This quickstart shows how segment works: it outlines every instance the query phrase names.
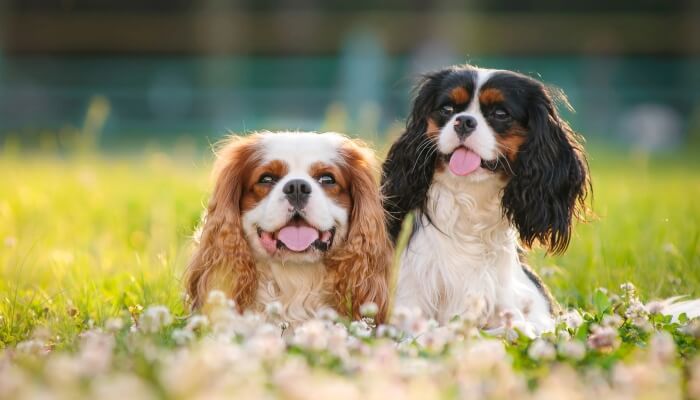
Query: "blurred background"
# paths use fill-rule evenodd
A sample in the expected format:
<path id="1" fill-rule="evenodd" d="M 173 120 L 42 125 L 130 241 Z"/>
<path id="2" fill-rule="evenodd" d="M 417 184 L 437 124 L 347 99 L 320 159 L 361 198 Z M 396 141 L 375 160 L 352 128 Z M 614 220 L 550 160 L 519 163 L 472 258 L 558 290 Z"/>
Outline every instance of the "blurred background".
<path id="1" fill-rule="evenodd" d="M 486 67 L 511 69 L 535 76 L 564 89 L 577 112 L 567 114 L 574 127 L 596 142 L 654 150 L 674 150 L 696 142 L 700 126 L 700 0 L 591 0 L 579 3 L 548 0 L 387 1 L 149 0 L 5 0 L 0 2 L 0 137 L 5 143 L 59 148 L 76 134 L 106 149 L 152 142 L 167 143 L 178 139 L 205 146 L 225 133 L 264 129 L 341 130 L 359 136 L 382 139 L 399 130 L 408 111 L 410 89 L 419 73 L 452 64 L 468 62 Z"/>

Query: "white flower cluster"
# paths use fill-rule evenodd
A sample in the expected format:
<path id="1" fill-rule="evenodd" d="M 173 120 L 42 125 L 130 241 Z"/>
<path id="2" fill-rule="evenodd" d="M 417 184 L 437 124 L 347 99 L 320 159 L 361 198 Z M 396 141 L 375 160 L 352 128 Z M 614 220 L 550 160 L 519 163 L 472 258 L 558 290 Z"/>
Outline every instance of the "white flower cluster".
<path id="1" fill-rule="evenodd" d="M 44 333 L 0 353 L 0 399 L 79 398 L 121 399 L 194 398 L 382 399 L 399 398 L 428 399 L 438 398 L 513 399 L 603 398 L 610 399 L 700 397 L 700 360 L 690 368 L 686 394 L 682 391 L 683 371 L 678 367 L 675 342 L 664 330 L 652 335 L 647 349 L 639 349 L 625 362 L 616 363 L 609 372 L 595 367 L 582 372 L 574 367 L 592 352 L 613 351 L 619 344 L 618 328 L 622 322 L 610 316 L 594 325 L 585 341 L 571 337 L 584 322 L 580 313 L 571 311 L 560 318 L 561 333 L 532 340 L 522 356 L 548 370 L 533 388 L 528 376 L 512 363 L 518 348 L 502 338 L 486 336 L 474 328 L 471 320 L 456 318 L 447 326 L 439 326 L 415 310 L 395 309 L 390 324 L 376 326 L 371 318 L 377 311 L 373 304 L 362 308 L 363 320 L 343 324 L 333 310 L 323 310 L 317 318 L 295 326 L 288 326 L 278 320 L 280 305 L 271 303 L 264 313 L 239 313 L 234 304 L 220 292 L 212 292 L 201 313 L 177 322 L 165 306 L 153 306 L 144 310 L 129 330 L 122 319 L 110 319 L 100 328 L 82 333 L 76 352 L 51 351 Z"/>

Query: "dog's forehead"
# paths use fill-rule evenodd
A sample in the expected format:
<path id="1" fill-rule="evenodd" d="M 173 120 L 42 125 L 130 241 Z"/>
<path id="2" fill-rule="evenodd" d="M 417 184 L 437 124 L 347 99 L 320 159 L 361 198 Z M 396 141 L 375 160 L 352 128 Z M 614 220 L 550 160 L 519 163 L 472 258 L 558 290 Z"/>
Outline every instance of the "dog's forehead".
<path id="1" fill-rule="evenodd" d="M 261 140 L 261 147 L 263 162 L 269 162 L 275 160 L 280 160 L 285 162 L 291 171 L 297 170 L 306 170 L 313 164 L 321 162 L 330 164 L 336 162 L 338 158 L 338 150 L 346 139 L 341 135 L 333 133 L 327 133 L 321 134 L 309 132 L 283 132 L 264 135 Z"/>

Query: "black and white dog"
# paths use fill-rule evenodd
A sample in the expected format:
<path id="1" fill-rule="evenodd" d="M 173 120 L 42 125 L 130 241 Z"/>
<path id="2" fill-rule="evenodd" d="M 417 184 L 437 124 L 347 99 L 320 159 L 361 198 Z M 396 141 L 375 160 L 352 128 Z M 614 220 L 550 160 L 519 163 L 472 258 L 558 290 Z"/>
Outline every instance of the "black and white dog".
<path id="1" fill-rule="evenodd" d="M 395 241 L 407 213 L 415 212 L 415 221 L 408 245 L 402 254 L 395 306 L 420 307 L 424 314 L 443 324 L 456 315 L 472 315 L 482 328 L 502 329 L 504 315 L 526 335 L 533 336 L 554 329 L 556 303 L 536 274 L 523 263 L 521 247 L 539 243 L 552 253 L 562 253 L 569 244 L 573 220 L 584 215 L 586 198 L 590 188 L 587 162 L 579 137 L 559 115 L 555 103 L 568 104 L 564 95 L 527 76 L 504 70 L 490 70 L 463 64 L 425 75 L 419 84 L 405 133 L 394 143 L 383 166 L 383 183 L 384 206 L 389 215 L 388 230 Z M 676 311 L 689 311 L 687 307 L 676 305 Z M 690 309 L 700 308 L 689 301 Z"/>

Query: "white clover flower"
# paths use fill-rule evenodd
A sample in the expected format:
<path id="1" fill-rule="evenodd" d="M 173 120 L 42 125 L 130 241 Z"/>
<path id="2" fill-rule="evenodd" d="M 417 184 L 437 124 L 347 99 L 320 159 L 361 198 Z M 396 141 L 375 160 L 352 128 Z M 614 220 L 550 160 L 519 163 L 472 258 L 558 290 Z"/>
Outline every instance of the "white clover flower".
<path id="1" fill-rule="evenodd" d="M 414 310 L 404 306 L 397 306 L 394 310 L 391 316 L 392 323 L 398 327 L 402 326 L 406 324 L 413 319 L 415 313 Z"/>
<path id="2" fill-rule="evenodd" d="M 252 312 L 246 312 L 241 316 L 236 315 L 232 321 L 232 325 L 229 326 L 233 333 L 241 336 L 245 338 L 249 337 L 259 330 L 262 326 L 267 324 L 265 316 L 263 314 Z"/>
<path id="3" fill-rule="evenodd" d="M 576 330 L 582 325 L 584 321 L 581 315 L 577 309 L 571 309 L 558 317 L 559 321 L 564 322 L 568 329 Z"/>
<path id="4" fill-rule="evenodd" d="M 480 320 L 482 319 L 486 310 L 486 302 L 484 298 L 480 296 L 468 296 L 465 302 L 465 306 L 464 308 L 466 311 L 460 316 L 463 320 L 471 325 L 478 325 Z"/>
<path id="5" fill-rule="evenodd" d="M 510 309 L 507 309 L 500 312 L 499 317 L 501 321 L 502 322 L 500 323 L 504 325 L 506 329 L 512 328 L 513 326 L 513 322 L 515 315 L 514 311 Z"/>
<path id="6" fill-rule="evenodd" d="M 48 350 L 46 342 L 36 339 L 30 339 L 18 343 L 16 346 L 16 350 L 20 353 L 34 355 L 43 355 L 48 354 Z"/>
<path id="7" fill-rule="evenodd" d="M 328 350 L 333 354 L 339 357 L 344 358 L 348 357 L 349 352 L 348 343 L 348 332 L 345 326 L 341 324 L 335 324 L 329 329 L 328 342 Z"/>
<path id="8" fill-rule="evenodd" d="M 609 351 L 619 347 L 619 339 L 617 329 L 610 326 L 601 326 L 595 325 L 591 327 L 592 334 L 588 337 L 588 347 L 601 351 Z"/>
<path id="9" fill-rule="evenodd" d="M 333 309 L 329 307 L 324 307 L 318 311 L 317 316 L 320 319 L 326 321 L 333 322 L 337 321 L 339 317 L 337 312 Z"/>
<path id="10" fill-rule="evenodd" d="M 172 332 L 171 336 L 175 343 L 179 345 L 185 345 L 194 341 L 195 337 L 192 331 L 188 329 L 176 329 Z"/>
<path id="11" fill-rule="evenodd" d="M 107 371 L 111 363 L 113 351 L 116 344 L 115 339 L 113 335 L 94 330 L 88 331 L 81 334 L 81 338 L 80 351 L 78 356 L 81 364 L 85 369 L 87 374 L 92 375 Z"/>
<path id="12" fill-rule="evenodd" d="M 139 319 L 139 329 L 145 333 L 157 333 L 163 328 L 168 326 L 173 323 L 173 318 L 168 308 L 161 305 L 157 305 L 155 306 L 149 306 L 142 314 Z"/>
<path id="13" fill-rule="evenodd" d="M 630 302 L 625 312 L 625 317 L 629 319 L 643 318 L 647 318 L 649 314 L 648 310 L 642 302 L 635 298 L 630 300 Z"/>
<path id="14" fill-rule="evenodd" d="M 374 318 L 377 314 L 379 310 L 377 305 L 373 302 L 368 302 L 361 305 L 359 310 L 361 315 L 364 317 Z"/>
<path id="15" fill-rule="evenodd" d="M 684 334 L 692 336 L 697 339 L 698 338 L 700 338 L 700 319 L 695 318 L 690 321 L 684 326 L 680 329 Z"/>
<path id="16" fill-rule="evenodd" d="M 376 329 L 376 336 L 379 338 L 383 338 L 396 339 L 400 336 L 398 330 L 394 325 L 380 324 Z"/>
<path id="17" fill-rule="evenodd" d="M 202 315 L 192 315 L 187 321 L 185 329 L 191 332 L 194 332 L 199 330 L 206 329 L 209 325 L 209 320 L 206 316 Z"/>
<path id="18" fill-rule="evenodd" d="M 567 341 L 571 340 L 571 334 L 566 330 L 559 330 L 557 333 L 557 340 L 560 341 Z"/>
<path id="19" fill-rule="evenodd" d="M 542 339 L 536 339 L 530 346 L 528 350 L 528 355 L 531 359 L 539 361 L 546 361 L 553 360 L 556 356 L 556 351 L 553 345 L 547 341 Z"/>
<path id="20" fill-rule="evenodd" d="M 633 294 L 635 293 L 636 289 L 635 285 L 630 282 L 627 282 L 620 285 L 620 289 L 624 292 L 628 294 Z"/>
<path id="21" fill-rule="evenodd" d="M 585 346 L 582 342 L 578 341 L 563 341 L 557 346 L 559 354 L 560 354 L 564 357 L 577 361 L 578 361 L 584 358 L 586 354 L 586 350 Z"/>
<path id="22" fill-rule="evenodd" d="M 653 358 L 662 362 L 663 363 L 668 363 L 675 359 L 676 353 L 676 347 L 675 342 L 671 334 L 665 331 L 660 331 L 653 335 L 649 343 L 650 352 Z"/>
<path id="23" fill-rule="evenodd" d="M 211 290 L 208 294 L 207 298 L 206 303 L 211 306 L 227 306 L 227 298 L 224 292 L 219 290 Z"/>
<path id="24" fill-rule="evenodd" d="M 268 360 L 276 358 L 282 355 L 286 349 L 286 345 L 282 337 L 280 329 L 272 325 L 266 324 L 259 329 L 255 334 L 251 336 L 245 344 L 246 349 L 252 354 L 264 360 Z"/>
<path id="25" fill-rule="evenodd" d="M 408 335 L 415 337 L 424 332 L 429 328 L 429 321 L 422 315 L 422 311 L 417 307 L 413 308 L 401 307 L 397 307 L 393 313 L 391 320 L 392 324 L 396 326 L 400 331 L 404 332 Z"/>
<path id="26" fill-rule="evenodd" d="M 503 335 L 503 336 L 509 343 L 513 343 L 517 341 L 520 336 L 520 335 L 517 330 L 511 327 L 512 328 L 504 328 Z"/>
<path id="27" fill-rule="evenodd" d="M 368 356 L 371 352 L 370 347 L 363 341 L 359 339 L 355 336 L 347 336 L 347 346 L 349 350 L 357 353 L 361 356 Z"/>
<path id="28" fill-rule="evenodd" d="M 442 352 L 449 341 L 452 337 L 446 327 L 440 327 L 438 328 L 431 329 L 419 336 L 416 341 L 419 346 L 429 352 L 434 353 Z"/>
<path id="29" fill-rule="evenodd" d="M 124 328 L 124 323 L 123 319 L 116 317 L 112 318 L 110 318 L 105 321 L 105 329 L 106 331 L 111 333 L 115 333 L 119 331 Z"/>
<path id="30" fill-rule="evenodd" d="M 350 323 L 349 329 L 350 333 L 356 337 L 361 338 L 368 338 L 372 335 L 372 330 L 370 326 L 363 319 L 358 321 L 354 321 Z"/>
<path id="31" fill-rule="evenodd" d="M 637 317 L 633 319 L 632 320 L 632 324 L 643 331 L 649 333 L 651 333 L 654 329 L 653 325 L 650 322 L 648 318 L 642 317 Z"/>
<path id="32" fill-rule="evenodd" d="M 265 305 L 265 313 L 273 317 L 279 317 L 282 313 L 284 309 L 281 303 L 277 301 L 273 301 Z"/>
<path id="33" fill-rule="evenodd" d="M 326 325 L 323 321 L 317 320 L 309 320 L 304 323 L 295 330 L 292 340 L 293 344 L 305 349 L 317 351 L 326 349 L 328 344 L 328 333 L 326 329 Z"/>
<path id="34" fill-rule="evenodd" d="M 616 314 L 611 314 L 613 315 L 607 315 L 603 316 L 601 323 L 604 327 L 618 328 L 623 324 L 624 320 L 620 316 Z"/>
<path id="35" fill-rule="evenodd" d="M 217 307 L 207 310 L 207 316 L 208 319 L 213 332 L 217 335 L 227 336 L 231 336 L 235 335 L 235 328 L 237 321 L 241 316 L 233 309 L 226 307 Z"/>
<path id="36" fill-rule="evenodd" d="M 652 301 L 647 304 L 646 303 L 646 308 L 649 313 L 653 315 L 662 314 L 665 307 L 665 303 L 661 301 Z"/>
<path id="37" fill-rule="evenodd" d="M 400 353 L 409 358 L 413 358 L 418 356 L 419 350 L 412 339 L 405 339 L 397 344 L 397 349 Z"/>

